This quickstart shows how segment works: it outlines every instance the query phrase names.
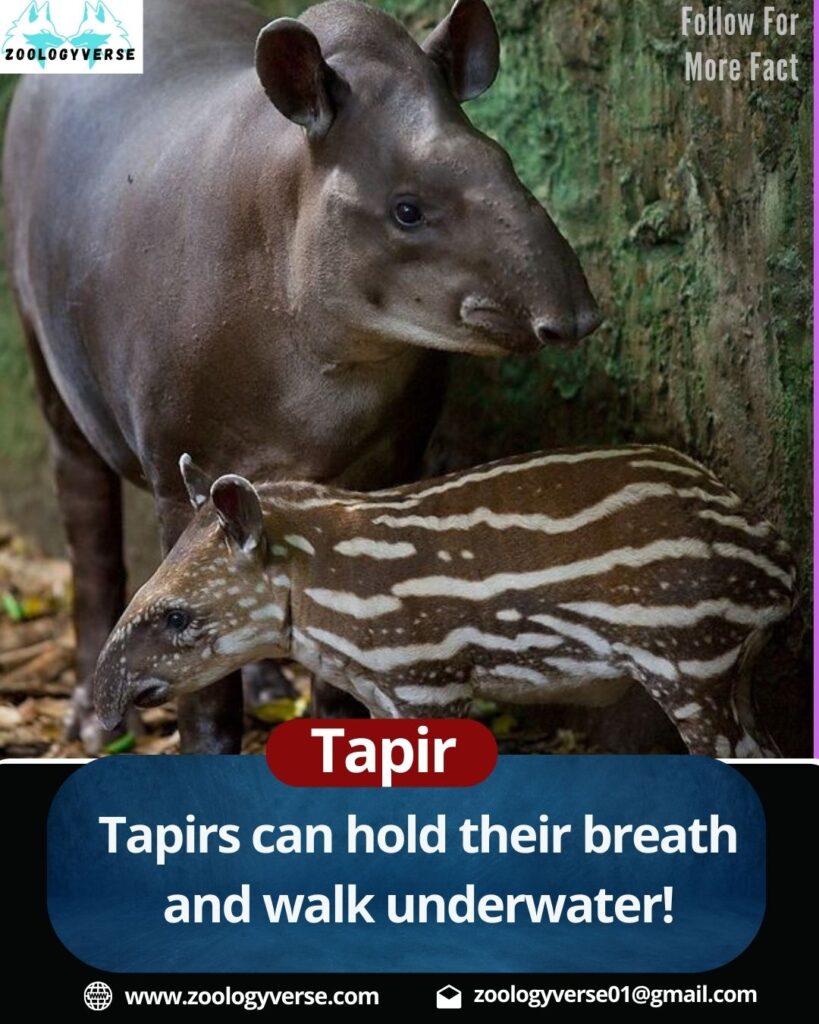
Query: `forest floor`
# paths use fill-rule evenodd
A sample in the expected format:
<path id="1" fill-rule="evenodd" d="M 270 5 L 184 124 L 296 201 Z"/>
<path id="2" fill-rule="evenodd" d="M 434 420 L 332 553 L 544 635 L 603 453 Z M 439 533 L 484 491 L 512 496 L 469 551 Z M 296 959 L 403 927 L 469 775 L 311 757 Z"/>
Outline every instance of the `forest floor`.
<path id="1" fill-rule="evenodd" d="M 0 523 L 0 758 L 81 758 L 87 756 L 79 740 L 67 740 L 64 727 L 70 710 L 70 697 L 76 681 L 74 632 L 71 622 L 71 571 L 66 560 L 41 557 L 13 528 Z M 474 716 L 485 721 L 496 735 L 501 752 L 542 753 L 586 753 L 606 750 L 587 741 L 583 733 L 571 728 L 557 728 L 537 713 L 515 709 L 482 702 L 474 707 Z M 248 710 L 243 742 L 244 753 L 261 753 L 271 729 L 280 722 L 309 712 L 309 676 L 295 666 L 284 670 L 291 677 L 297 697 L 270 700 Z M 109 746 L 104 753 L 172 754 L 180 751 L 175 708 L 165 706 L 141 712 L 144 731 L 139 735 L 125 734 Z"/>

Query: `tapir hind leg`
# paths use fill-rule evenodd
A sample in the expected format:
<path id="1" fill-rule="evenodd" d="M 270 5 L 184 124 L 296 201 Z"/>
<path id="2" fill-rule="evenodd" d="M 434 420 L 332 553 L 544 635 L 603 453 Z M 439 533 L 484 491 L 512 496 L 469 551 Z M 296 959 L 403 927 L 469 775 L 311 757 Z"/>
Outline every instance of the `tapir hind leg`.
<path id="1" fill-rule="evenodd" d="M 370 718 L 370 713 L 364 705 L 349 694 L 323 681 L 313 677 L 312 681 L 311 702 L 311 712 L 314 717 L 323 718 Z"/>
<path id="2" fill-rule="evenodd" d="M 642 681 L 645 688 L 661 706 L 678 730 L 690 753 L 720 758 L 757 758 L 777 756 L 775 749 L 753 722 L 737 708 L 736 667 L 732 673 L 718 678 L 682 682 L 653 677 Z"/>
<path id="3" fill-rule="evenodd" d="M 243 697 L 241 672 L 235 672 L 203 690 L 178 699 L 178 721 L 182 753 L 195 754 L 240 754 L 243 729 Z M 169 552 L 193 514 L 188 504 L 157 501 L 157 508 L 163 557 Z"/>
<path id="4" fill-rule="evenodd" d="M 88 754 L 96 754 L 118 734 L 104 731 L 93 709 L 90 685 L 99 652 L 124 608 L 126 573 L 123 556 L 123 532 L 120 479 L 88 442 L 57 392 L 34 337 L 30 331 L 28 339 L 42 408 L 50 429 L 52 458 L 56 478 L 58 502 L 65 530 L 73 576 L 74 596 L 73 614 L 77 641 L 76 663 L 78 684 L 73 695 L 67 729 L 69 739 L 80 738 Z M 139 716 L 133 711 L 127 724 L 132 730 L 138 728 Z"/>

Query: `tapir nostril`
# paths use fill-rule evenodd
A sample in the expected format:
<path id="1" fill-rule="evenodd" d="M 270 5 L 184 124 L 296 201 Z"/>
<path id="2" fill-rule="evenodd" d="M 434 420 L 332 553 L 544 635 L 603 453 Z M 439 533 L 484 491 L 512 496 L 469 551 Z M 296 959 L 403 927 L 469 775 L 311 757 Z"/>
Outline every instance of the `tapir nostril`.
<path id="1" fill-rule="evenodd" d="M 556 315 L 536 318 L 531 325 L 540 344 L 544 345 L 556 342 L 574 341 L 578 339 L 577 325 L 573 315 Z"/>
<path id="2" fill-rule="evenodd" d="M 533 331 L 541 345 L 553 343 L 578 341 L 594 331 L 602 321 L 602 317 L 597 307 L 592 307 L 573 314 L 542 316 L 535 319 L 532 324 Z"/>
<path id="3" fill-rule="evenodd" d="M 561 333 L 547 321 L 543 320 L 537 320 L 534 325 L 534 330 L 539 342 L 544 345 L 550 342 L 565 340 L 565 333 Z"/>
<path id="4" fill-rule="evenodd" d="M 137 685 L 134 690 L 132 699 L 134 704 L 144 708 L 157 706 L 168 700 L 170 695 L 170 686 L 166 681 L 155 679 L 148 679 Z"/>

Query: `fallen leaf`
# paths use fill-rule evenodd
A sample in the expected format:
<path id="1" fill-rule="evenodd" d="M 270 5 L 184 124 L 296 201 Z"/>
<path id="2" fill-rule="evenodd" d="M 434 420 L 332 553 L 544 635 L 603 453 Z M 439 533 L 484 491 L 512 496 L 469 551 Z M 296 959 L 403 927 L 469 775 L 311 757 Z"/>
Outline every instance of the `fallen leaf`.
<path id="1" fill-rule="evenodd" d="M 113 755 L 125 753 L 129 751 L 135 746 L 137 738 L 134 733 L 129 731 L 112 741 L 103 748 L 104 753 Z"/>
<path id="2" fill-rule="evenodd" d="M 7 616 L 14 622 L 19 622 L 23 620 L 25 616 L 19 602 L 15 596 L 9 592 L 4 592 L 2 596 L 2 606 Z"/>
<path id="3" fill-rule="evenodd" d="M 60 722 L 64 720 L 69 707 L 69 702 L 65 699 L 45 696 L 41 698 L 34 699 L 30 698 L 24 704 L 28 704 L 30 700 L 35 706 L 36 715 Z"/>
<path id="4" fill-rule="evenodd" d="M 515 729 L 517 725 L 517 719 L 511 714 L 506 713 L 500 715 L 492 720 L 490 724 L 490 728 L 495 736 L 500 739 L 508 737 Z"/>
<path id="5" fill-rule="evenodd" d="M 260 721 L 270 724 L 279 723 L 301 717 L 307 708 L 308 701 L 306 696 L 302 695 L 296 698 L 282 698 L 271 701 L 249 710 L 251 715 Z"/>
<path id="6" fill-rule="evenodd" d="M 23 717 L 17 707 L 4 705 L 0 705 L 0 729 L 8 730 L 18 727 L 23 721 Z"/>
<path id="7" fill-rule="evenodd" d="M 52 611 L 52 606 L 50 602 L 41 596 L 37 595 L 23 596 L 19 601 L 19 605 L 21 610 L 23 619 L 28 620 L 41 617 L 48 614 Z"/>

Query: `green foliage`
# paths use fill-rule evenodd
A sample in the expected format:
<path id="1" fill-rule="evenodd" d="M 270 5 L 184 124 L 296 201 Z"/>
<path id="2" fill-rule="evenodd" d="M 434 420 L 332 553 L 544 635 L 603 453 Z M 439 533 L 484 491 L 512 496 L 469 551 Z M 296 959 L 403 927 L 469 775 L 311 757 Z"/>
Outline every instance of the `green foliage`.
<path id="1" fill-rule="evenodd" d="M 25 354 L 21 332 L 9 286 L 4 261 L 0 266 L 0 467 L 11 467 L 17 460 L 42 458 L 44 451 L 44 432 L 36 405 L 30 369 Z M 0 125 L 4 125 L 16 78 L 12 76 L 0 76 Z M 4 244 L 3 232 L 0 227 L 0 251 Z"/>

